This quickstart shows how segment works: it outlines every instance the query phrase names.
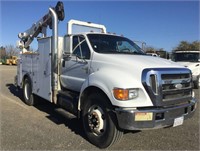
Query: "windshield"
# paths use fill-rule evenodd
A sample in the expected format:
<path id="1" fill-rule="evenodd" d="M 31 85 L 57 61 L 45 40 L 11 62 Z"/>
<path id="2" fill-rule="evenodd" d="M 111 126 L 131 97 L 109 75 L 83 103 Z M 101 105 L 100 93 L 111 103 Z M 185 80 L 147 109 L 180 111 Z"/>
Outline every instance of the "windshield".
<path id="1" fill-rule="evenodd" d="M 126 38 L 112 35 L 96 34 L 88 34 L 88 38 L 95 52 L 101 53 L 122 54 L 138 54 L 145 55 L 141 48 L 132 41 Z"/>
<path id="2" fill-rule="evenodd" d="M 198 59 L 200 59 L 200 53 L 175 53 L 174 56 L 174 61 L 175 61 L 178 62 L 176 61 L 189 62 L 198 62 Z"/>

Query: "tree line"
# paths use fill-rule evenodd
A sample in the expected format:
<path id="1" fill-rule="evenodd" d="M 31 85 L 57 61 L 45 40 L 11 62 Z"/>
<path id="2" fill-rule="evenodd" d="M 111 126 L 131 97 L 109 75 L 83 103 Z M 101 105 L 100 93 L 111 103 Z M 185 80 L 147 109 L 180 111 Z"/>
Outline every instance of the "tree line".
<path id="1" fill-rule="evenodd" d="M 3 46 L 0 47 L 0 62 L 5 62 L 5 60 L 11 58 L 11 56 L 18 56 L 19 52 L 18 48 L 13 45 L 6 45 L 5 47 Z"/>
<path id="2" fill-rule="evenodd" d="M 200 41 L 195 41 L 191 42 L 185 41 L 181 41 L 176 47 L 171 50 L 171 52 L 180 51 L 200 51 Z M 159 55 L 160 57 L 165 58 L 169 58 L 169 53 L 171 53 L 166 51 L 162 48 L 156 48 L 151 46 L 147 46 L 146 48 L 145 46 L 145 52 L 148 53 L 155 53 Z"/>
<path id="3" fill-rule="evenodd" d="M 190 43 L 190 42 L 185 41 L 181 41 L 178 46 L 174 49 L 172 50 L 175 51 L 200 51 L 200 41 L 195 41 Z"/>

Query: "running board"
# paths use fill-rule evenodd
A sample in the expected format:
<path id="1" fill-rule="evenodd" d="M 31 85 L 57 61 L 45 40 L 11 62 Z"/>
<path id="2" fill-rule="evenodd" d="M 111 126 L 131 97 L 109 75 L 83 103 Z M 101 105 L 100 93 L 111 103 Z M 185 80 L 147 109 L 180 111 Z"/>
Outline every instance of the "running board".
<path id="1" fill-rule="evenodd" d="M 79 97 L 78 93 L 74 93 L 69 91 L 58 91 L 58 100 L 57 104 L 61 106 L 64 109 L 77 116 L 78 114 L 78 101 Z"/>

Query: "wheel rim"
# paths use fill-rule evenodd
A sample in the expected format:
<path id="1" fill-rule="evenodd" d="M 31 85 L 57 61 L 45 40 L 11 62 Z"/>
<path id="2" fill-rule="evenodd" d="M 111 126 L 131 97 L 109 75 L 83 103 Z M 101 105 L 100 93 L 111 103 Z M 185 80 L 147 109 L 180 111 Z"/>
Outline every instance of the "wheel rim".
<path id="1" fill-rule="evenodd" d="M 25 85 L 25 93 L 24 91 L 26 99 L 29 100 L 30 96 L 30 85 L 31 84 L 27 83 Z"/>
<path id="2" fill-rule="evenodd" d="M 99 135 L 103 135 L 106 130 L 106 123 L 105 114 L 101 107 L 100 107 L 96 105 L 95 105 L 91 107 L 90 108 L 88 114 L 88 122 L 90 130 L 96 135 L 99 136 Z"/>

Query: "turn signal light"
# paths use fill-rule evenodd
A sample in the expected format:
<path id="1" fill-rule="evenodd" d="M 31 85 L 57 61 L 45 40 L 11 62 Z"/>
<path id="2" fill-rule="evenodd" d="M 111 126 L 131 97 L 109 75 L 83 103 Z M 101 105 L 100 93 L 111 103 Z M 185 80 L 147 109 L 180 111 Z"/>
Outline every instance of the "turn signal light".
<path id="1" fill-rule="evenodd" d="M 129 90 L 127 89 L 121 89 L 117 88 L 113 90 L 114 97 L 119 100 L 128 100 L 129 98 Z"/>
<path id="2" fill-rule="evenodd" d="M 118 100 L 130 100 L 135 98 L 138 97 L 138 90 L 140 89 L 135 88 L 129 89 L 115 88 L 113 90 L 114 97 Z"/>

